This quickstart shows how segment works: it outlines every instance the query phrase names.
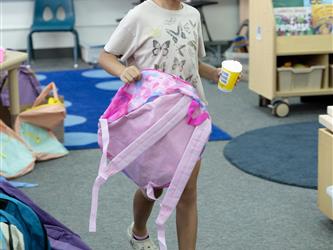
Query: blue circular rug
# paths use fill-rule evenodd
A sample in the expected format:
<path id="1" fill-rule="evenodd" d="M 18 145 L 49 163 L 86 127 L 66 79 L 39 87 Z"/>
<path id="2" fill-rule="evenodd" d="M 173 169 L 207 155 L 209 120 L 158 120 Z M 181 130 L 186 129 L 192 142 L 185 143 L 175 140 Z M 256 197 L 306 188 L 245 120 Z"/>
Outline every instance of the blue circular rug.
<path id="1" fill-rule="evenodd" d="M 258 129 L 247 132 L 233 139 L 226 146 L 224 150 L 224 155 L 233 165 L 247 173 L 272 181 L 285 184 L 314 189 L 317 188 L 317 152 L 318 130 L 321 126 L 316 122 L 308 122 L 306 123 L 301 123 L 282 125 Z"/>

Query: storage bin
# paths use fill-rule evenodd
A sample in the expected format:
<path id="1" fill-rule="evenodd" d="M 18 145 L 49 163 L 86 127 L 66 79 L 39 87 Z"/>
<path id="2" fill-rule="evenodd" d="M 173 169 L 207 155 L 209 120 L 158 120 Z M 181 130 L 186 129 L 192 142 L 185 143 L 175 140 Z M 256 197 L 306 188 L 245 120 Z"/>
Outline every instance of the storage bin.
<path id="1" fill-rule="evenodd" d="M 238 61 L 242 64 L 243 68 L 242 75 L 242 80 L 246 80 L 246 82 L 249 78 L 249 55 L 248 53 L 244 53 L 234 52 L 230 49 L 229 49 L 225 51 L 224 56 L 226 60 L 234 60 Z"/>
<path id="2" fill-rule="evenodd" d="M 296 91 L 317 90 L 322 88 L 323 78 L 323 71 L 325 70 L 325 66 L 319 65 L 315 65 L 317 66 L 313 66 L 306 68 L 292 68 L 282 67 L 278 68 L 278 79 L 277 83 L 278 85 L 278 90 L 283 92 L 286 91 Z"/>
<path id="3" fill-rule="evenodd" d="M 93 45 L 83 42 L 81 42 L 81 54 L 83 61 L 85 61 L 87 63 L 97 64 L 100 53 L 102 50 L 104 46 L 105 45 Z"/>

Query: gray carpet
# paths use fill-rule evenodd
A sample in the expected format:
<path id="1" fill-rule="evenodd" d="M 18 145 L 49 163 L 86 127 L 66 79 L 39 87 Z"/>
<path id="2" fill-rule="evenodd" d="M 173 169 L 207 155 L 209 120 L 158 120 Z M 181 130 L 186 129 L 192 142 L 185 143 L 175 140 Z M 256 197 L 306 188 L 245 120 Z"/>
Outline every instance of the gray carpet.
<path id="1" fill-rule="evenodd" d="M 316 189 L 317 187 L 317 159 L 318 129 L 321 127 L 318 122 L 307 122 L 303 123 L 299 123 L 275 126 L 262 128 L 247 132 L 235 138 L 227 144 L 224 150 L 224 155 L 233 165 L 246 172 L 262 178 L 280 183 L 302 187 Z"/>
<path id="2" fill-rule="evenodd" d="M 279 250 L 283 249 L 312 250 L 332 250 L 333 242 L 333 223 L 320 213 L 316 204 L 316 191 L 274 183 L 247 174 L 231 165 L 224 157 L 222 152 L 227 142 L 210 142 L 206 148 L 199 178 L 198 202 L 199 214 L 198 250 Z M 32 173 L 20 179 L 20 181 L 38 182 L 40 187 L 32 189 L 26 189 L 26 193 L 39 204 L 62 222 L 78 233 L 95 250 L 128 250 L 125 231 L 131 220 L 131 200 L 135 187 L 127 178 L 120 174 L 111 179 L 102 189 L 100 195 L 101 199 L 98 216 L 97 233 L 93 234 L 88 233 L 88 219 L 90 207 L 90 197 L 92 184 L 97 172 L 97 168 L 100 155 L 99 150 L 84 150 L 80 151 L 71 151 L 70 155 L 62 159 L 40 163 Z M 239 135 L 249 130 L 275 125 L 317 120 L 318 114 L 325 113 L 325 107 L 318 105 L 300 105 L 295 99 L 295 104 L 291 106 L 291 112 L 289 117 L 282 119 L 272 117 L 269 109 L 257 107 L 257 95 L 249 91 L 246 83 L 240 83 L 236 90 L 230 94 L 221 94 L 213 84 L 206 84 L 205 87 L 210 104 L 209 108 L 215 123 L 223 128 L 233 136 Z M 174 215 L 167 223 L 167 237 L 169 250 L 177 250 L 177 242 Z M 156 237 L 154 222 L 157 212 L 158 206 L 156 206 L 149 224 L 152 236 Z M 41 65 L 38 70 L 49 69 Z M 43 61 L 39 65 L 50 63 Z"/>

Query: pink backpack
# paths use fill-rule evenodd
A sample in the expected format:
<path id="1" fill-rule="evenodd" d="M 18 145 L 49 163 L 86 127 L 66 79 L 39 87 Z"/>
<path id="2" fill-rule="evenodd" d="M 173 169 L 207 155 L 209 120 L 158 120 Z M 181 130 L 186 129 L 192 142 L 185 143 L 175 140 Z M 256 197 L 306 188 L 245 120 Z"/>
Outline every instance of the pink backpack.
<path id="1" fill-rule="evenodd" d="M 143 70 L 142 79 L 135 84 L 126 84 L 118 90 L 110 105 L 101 117 L 99 123 L 99 144 L 103 151 L 98 174 L 93 187 L 92 196 L 92 202 L 89 231 L 96 231 L 96 218 L 99 189 L 107 180 L 110 176 L 122 171 L 140 187 L 144 190 L 149 198 L 156 200 L 153 188 L 168 188 L 160 205 L 160 211 L 156 220 L 160 249 L 165 250 L 166 246 L 164 225 L 176 206 L 186 185 L 196 163 L 198 161 L 211 132 L 211 121 L 203 103 L 199 99 L 194 88 L 188 83 L 177 77 L 154 70 Z"/>

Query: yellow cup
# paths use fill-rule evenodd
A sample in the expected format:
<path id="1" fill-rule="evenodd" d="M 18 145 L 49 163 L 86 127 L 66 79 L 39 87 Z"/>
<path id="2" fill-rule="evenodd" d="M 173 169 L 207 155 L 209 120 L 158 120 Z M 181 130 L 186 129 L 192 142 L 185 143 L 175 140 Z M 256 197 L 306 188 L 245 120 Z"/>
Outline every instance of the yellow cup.
<path id="1" fill-rule="evenodd" d="M 218 83 L 218 89 L 222 91 L 223 92 L 232 92 L 240 74 L 242 71 L 242 65 L 237 61 L 231 60 L 227 60 L 222 62 L 222 68 Z"/>

